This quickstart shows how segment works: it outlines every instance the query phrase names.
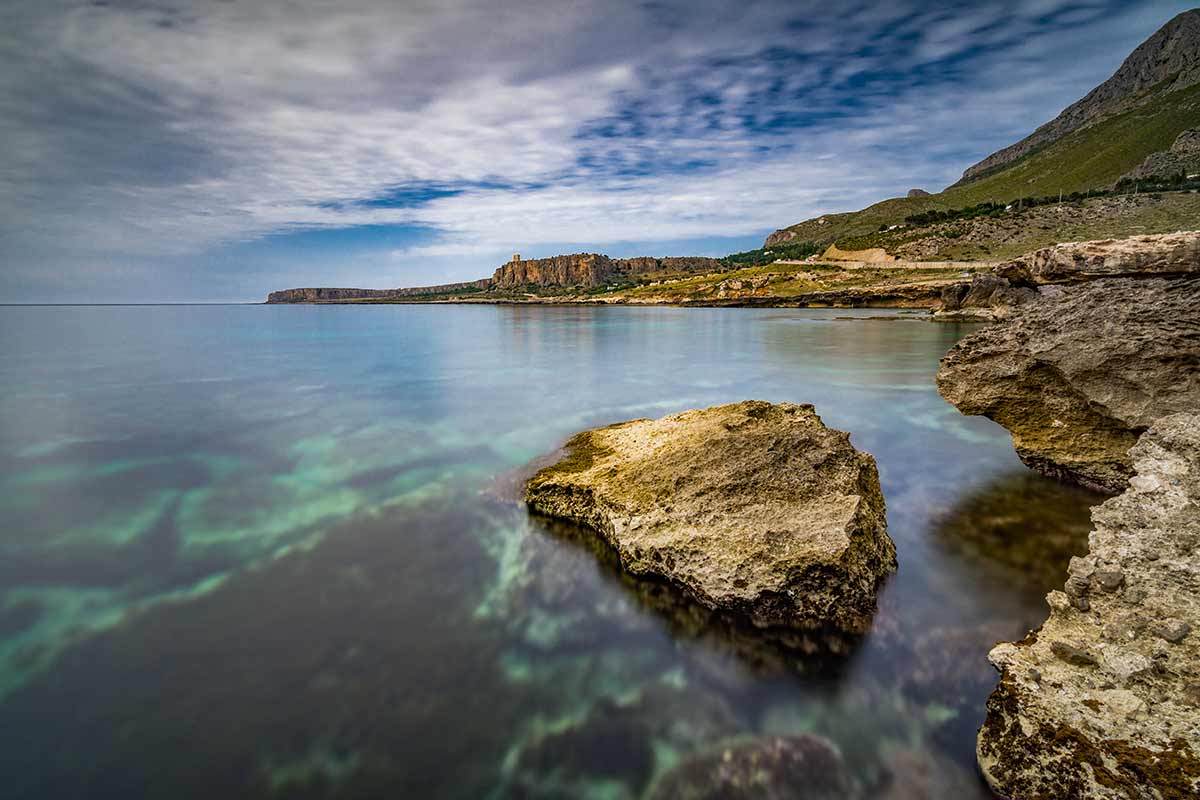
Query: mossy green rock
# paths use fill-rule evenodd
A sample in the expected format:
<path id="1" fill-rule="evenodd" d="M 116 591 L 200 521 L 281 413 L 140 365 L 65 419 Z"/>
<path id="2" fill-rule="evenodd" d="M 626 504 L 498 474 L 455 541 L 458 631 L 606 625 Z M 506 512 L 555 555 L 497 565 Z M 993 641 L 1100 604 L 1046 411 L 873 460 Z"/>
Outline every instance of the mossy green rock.
<path id="1" fill-rule="evenodd" d="M 895 566 L 895 548 L 886 531 L 885 507 L 874 459 L 851 446 L 848 434 L 825 427 L 812 406 L 749 401 L 682 413 L 655 420 L 637 420 L 579 434 L 566 444 L 566 459 L 537 473 L 528 483 L 525 499 L 535 511 L 580 523 L 594 530 L 617 551 L 623 568 L 634 575 L 664 579 L 686 591 L 702 605 L 743 615 L 757 625 L 809 628 L 832 626 L 857 633 L 869 625 L 878 584 Z"/>
<path id="2" fill-rule="evenodd" d="M 982 772 L 999 795 L 1016 798 L 1071 798 L 1180 800 L 1200 797 L 1200 480 L 1200 415 L 1176 414 L 1157 421 L 1132 450 L 1136 471 L 1127 491 L 1095 508 L 1088 555 L 1072 559 L 1064 590 L 1049 593 L 1050 616 L 1038 632 L 1017 643 L 1000 644 L 989 655 L 1002 677 L 987 704 L 988 714 L 978 738 L 977 756 Z"/>

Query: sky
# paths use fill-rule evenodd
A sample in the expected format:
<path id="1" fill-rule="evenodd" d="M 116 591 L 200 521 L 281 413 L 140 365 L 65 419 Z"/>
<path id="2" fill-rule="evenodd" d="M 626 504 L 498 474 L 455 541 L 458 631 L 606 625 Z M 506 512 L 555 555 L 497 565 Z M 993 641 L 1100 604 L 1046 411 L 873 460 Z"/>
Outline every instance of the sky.
<path id="1" fill-rule="evenodd" d="M 621 0 L 403 0 L 5 0 L 0 6 L 0 302 L 127 302 L 261 300 L 270 290 L 300 286 L 413 286 L 483 277 L 519 251 L 524 258 L 591 250 L 615 256 L 719 255 L 758 247 L 770 231 L 823 213 L 852 210 L 918 186 L 934 192 L 955 181 L 967 166 L 1027 134 L 1112 74 L 1132 49 L 1190 3 L 1116 0 L 1011 0 L 1005 2 Z"/>

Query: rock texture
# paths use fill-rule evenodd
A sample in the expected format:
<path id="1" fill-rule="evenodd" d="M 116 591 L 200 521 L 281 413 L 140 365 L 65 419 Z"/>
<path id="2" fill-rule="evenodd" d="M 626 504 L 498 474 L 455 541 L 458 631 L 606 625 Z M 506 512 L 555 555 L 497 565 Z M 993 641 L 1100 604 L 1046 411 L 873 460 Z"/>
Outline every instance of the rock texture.
<path id="1" fill-rule="evenodd" d="M 873 458 L 854 449 L 846 433 L 826 428 L 811 406 L 747 401 L 740 403 L 680 413 L 657 420 L 639 420 L 581 433 L 568 442 L 566 459 L 535 474 L 526 487 L 526 503 L 539 512 L 580 523 L 598 532 L 618 553 L 623 569 L 634 575 L 664 579 L 688 592 L 701 605 L 742 615 L 758 625 L 862 631 L 868 626 L 879 581 L 895 567 L 895 549 L 886 531 L 884 503 Z"/>
<path id="2" fill-rule="evenodd" d="M 1011 315 L 1017 307 L 1037 299 L 1039 295 L 1036 289 L 1022 286 L 1015 286 L 1005 278 L 990 272 L 975 273 L 969 283 L 958 283 L 945 287 L 941 294 L 941 306 L 934 316 L 943 320 L 966 320 L 975 321 L 1004 319 Z"/>
<path id="3" fill-rule="evenodd" d="M 1014 285 L 1035 285 L 1078 282 L 1106 277 L 1143 276 L 1200 275 L 1200 230 L 1139 236 L 1116 239 L 1058 244 L 1035 251 L 998 267 L 997 273 Z"/>
<path id="4" fill-rule="evenodd" d="M 831 744 L 814 735 L 765 737 L 736 744 L 685 760 L 662 777 L 650 794 L 651 800 L 845 800 L 860 796 L 840 757 Z"/>
<path id="5" fill-rule="evenodd" d="M 492 287 L 503 289 L 519 288 L 525 286 L 585 287 L 590 288 L 601 286 L 615 279 L 642 274 L 677 271 L 688 272 L 717 271 L 726 268 L 716 259 L 697 257 L 674 257 L 664 258 L 638 257 L 627 259 L 612 259 L 605 255 L 593 253 L 555 256 L 550 258 L 511 261 L 497 269 L 491 280 Z"/>
<path id="6" fill-rule="evenodd" d="M 988 703 L 988 716 L 978 738 L 978 760 L 984 774 L 997 793 L 1014 798 L 1150 798 L 1180 800 L 1200 795 L 1200 415 L 1176 414 L 1157 421 L 1132 450 L 1137 472 L 1126 491 L 1094 509 L 1089 555 L 1072 561 L 1064 590 L 1049 593 L 1050 616 L 1040 630 L 1018 643 L 997 645 L 989 657 L 1002 676 Z"/>
<path id="7" fill-rule="evenodd" d="M 963 413 L 987 415 L 1010 431 L 1018 454 L 1026 464 L 1046 474 L 1105 491 L 1121 491 L 1132 471 L 1128 450 L 1154 420 L 1171 413 L 1200 408 L 1200 280 L 1108 278 L 1057 291 L 1023 307 L 1006 322 L 987 327 L 962 340 L 944 358 L 937 379 L 939 392 Z"/>
<path id="8" fill-rule="evenodd" d="M 498 268 L 491 277 L 466 282 L 418 287 L 387 289 L 334 288 L 326 287 L 298 288 L 273 292 L 268 295 L 267 303 L 337 303 L 371 301 L 393 301 L 426 296 L 471 293 L 479 291 L 517 289 L 527 287 L 575 287 L 596 288 L 615 280 L 650 273 L 701 273 L 722 271 L 729 268 L 717 259 L 702 257 L 638 257 L 627 259 L 612 259 L 603 254 L 583 253 L 528 260 L 515 259 Z"/>
<path id="9" fill-rule="evenodd" d="M 1057 296 L 1057 291 L 1048 291 L 1044 287 L 1079 283 L 1100 278 L 1125 277 L 1200 277 L 1200 231 L 1187 231 L 1167 234 L 1135 236 L 1127 238 L 1059 244 L 1032 252 L 1013 260 L 996 265 L 992 271 L 974 273 L 969 283 L 965 281 L 944 287 L 935 319 L 955 321 L 991 321 L 1009 318 L 1018 307 L 1047 296 Z"/>
<path id="10" fill-rule="evenodd" d="M 961 182 L 967 182 L 993 172 L 1022 158 L 1076 130 L 1102 118 L 1134 108 L 1150 99 L 1189 87 L 1200 82 L 1200 9 L 1194 9 L 1176 16 L 1132 53 L 1113 76 L 1025 139 L 993 154 L 965 171 Z"/>
<path id="11" fill-rule="evenodd" d="M 1171 177 L 1181 174 L 1188 176 L 1200 174 L 1200 129 L 1188 129 L 1179 135 L 1170 150 L 1152 154 L 1136 169 L 1123 176 L 1122 180 L 1136 180 L 1154 177 L 1161 178 Z"/>

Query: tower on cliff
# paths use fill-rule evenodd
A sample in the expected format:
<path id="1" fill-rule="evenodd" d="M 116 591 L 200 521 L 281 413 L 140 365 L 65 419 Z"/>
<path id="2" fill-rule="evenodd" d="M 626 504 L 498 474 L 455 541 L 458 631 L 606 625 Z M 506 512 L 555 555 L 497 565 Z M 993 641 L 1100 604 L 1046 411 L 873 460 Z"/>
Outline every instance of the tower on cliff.
<path id="1" fill-rule="evenodd" d="M 514 253 L 512 257 L 511 263 L 519 263 L 521 259 L 521 257 L 519 253 Z"/>

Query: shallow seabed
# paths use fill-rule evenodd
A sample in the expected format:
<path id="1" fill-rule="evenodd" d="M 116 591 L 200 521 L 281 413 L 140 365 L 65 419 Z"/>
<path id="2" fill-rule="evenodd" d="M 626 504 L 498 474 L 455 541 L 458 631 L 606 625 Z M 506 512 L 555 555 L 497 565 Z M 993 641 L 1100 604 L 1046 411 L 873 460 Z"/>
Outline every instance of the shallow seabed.
<path id="1" fill-rule="evenodd" d="M 984 659 L 991 643 L 1021 635 L 1044 617 L 1043 594 L 1061 579 L 1068 555 L 1086 548 L 1090 495 L 1043 480 L 1020 466 L 1005 432 L 986 420 L 964 418 L 939 398 L 932 382 L 939 358 L 970 326 L 931 324 L 877 311 L 461 306 L 2 307 L 0 322 L 0 797 L 640 797 L 664 771 L 713 746 L 760 733 L 816 732 L 835 743 L 861 786 L 878 796 L 918 782 L 932 796 L 985 797 L 973 768 L 973 740 L 994 675 Z M 587 533 L 531 519 L 515 500 L 522 467 L 582 428 L 749 398 L 814 403 L 823 418 L 877 458 L 901 568 L 883 592 L 874 630 L 853 652 L 804 654 L 710 616 L 662 586 L 628 580 Z"/>

